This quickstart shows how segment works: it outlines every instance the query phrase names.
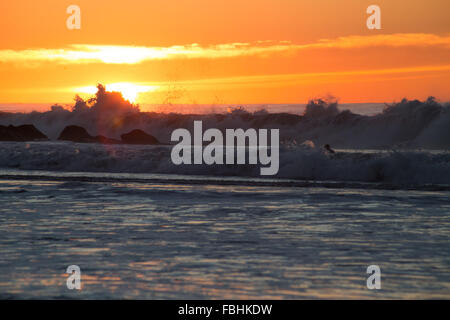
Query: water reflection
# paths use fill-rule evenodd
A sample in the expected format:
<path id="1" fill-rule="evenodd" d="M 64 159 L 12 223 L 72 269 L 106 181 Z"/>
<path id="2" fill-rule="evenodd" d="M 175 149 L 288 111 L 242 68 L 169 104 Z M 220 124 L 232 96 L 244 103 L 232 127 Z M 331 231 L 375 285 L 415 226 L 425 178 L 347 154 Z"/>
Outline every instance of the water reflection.
<path id="1" fill-rule="evenodd" d="M 211 299 L 388 298 L 450 298 L 449 192 L 340 190 L 316 188 L 290 188 L 134 183 L 15 181 L 1 180 L 0 188 L 0 298 L 122 298 Z M 373 292 L 366 289 L 366 267 L 371 264 L 379 264 L 382 270 L 382 292 Z M 82 291 L 76 292 L 67 290 L 65 269 L 72 264 L 80 265 L 82 272 Z"/>

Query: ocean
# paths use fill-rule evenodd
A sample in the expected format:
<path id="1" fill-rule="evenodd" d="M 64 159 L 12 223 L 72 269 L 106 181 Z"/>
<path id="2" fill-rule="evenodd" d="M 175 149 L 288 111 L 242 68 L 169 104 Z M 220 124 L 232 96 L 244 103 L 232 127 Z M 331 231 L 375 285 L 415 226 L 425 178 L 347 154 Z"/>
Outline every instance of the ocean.
<path id="1" fill-rule="evenodd" d="M 397 185 L 380 182 L 348 181 L 317 181 L 210 175 L 153 174 L 118 172 L 78 172 L 63 170 L 10 169 L 0 169 L 0 298 L 26 299 L 30 298 L 123 299 L 339 299 L 372 298 L 377 299 L 450 298 L 450 185 L 429 183 Z M 381 290 L 369 290 L 366 286 L 368 265 L 378 265 L 381 270 Z M 71 265 L 80 266 L 82 290 L 68 290 L 66 268 Z M 100 145 L 54 143 L 69 148 L 104 148 Z M 39 160 L 37 155 L 23 159 L 23 163 L 38 165 Z M 3 143 L 3 155 L 6 144 L 13 149 L 20 143 Z"/>
<path id="2" fill-rule="evenodd" d="M 16 142 L 0 141 L 0 299 L 324 299 L 450 299 L 450 107 L 431 98 L 426 101 L 403 101 L 373 115 L 367 110 L 359 114 L 337 109 L 337 104 L 320 101 L 309 104 L 302 115 L 261 111 L 250 112 L 239 108 L 220 114 L 183 114 L 143 113 L 128 104 L 96 102 L 93 106 L 79 106 L 70 111 L 55 107 L 51 111 L 27 113 L 0 113 L 0 124 L 9 125 L 32 124 L 49 137 L 48 141 Z M 275 176 L 260 177 L 260 165 L 175 165 L 171 159 L 170 135 L 177 127 L 192 130 L 194 120 L 202 120 L 205 128 L 280 129 L 279 170 Z M 56 140 L 67 125 L 83 126 L 90 135 L 103 135 L 117 139 L 124 133 L 137 128 L 155 136 L 162 143 L 157 145 L 79 143 Z M 81 290 L 70 290 L 66 284 L 68 266 L 78 266 L 81 271 Z M 369 266 L 379 266 L 381 289 L 368 289 Z M 335 153 L 324 150 L 323 144 L 330 144 Z"/>

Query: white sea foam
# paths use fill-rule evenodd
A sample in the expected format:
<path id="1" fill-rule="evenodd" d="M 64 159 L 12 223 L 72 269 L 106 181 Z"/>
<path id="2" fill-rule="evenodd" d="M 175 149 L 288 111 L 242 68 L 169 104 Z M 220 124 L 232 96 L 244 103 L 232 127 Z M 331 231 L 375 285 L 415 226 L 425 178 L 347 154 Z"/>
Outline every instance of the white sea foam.
<path id="1" fill-rule="evenodd" d="M 275 178 L 395 183 L 400 184 L 450 184 L 450 105 L 437 102 L 433 97 L 423 101 L 403 101 L 386 107 L 382 112 L 374 115 L 356 114 L 348 110 L 341 111 L 336 102 L 317 99 L 306 105 L 303 114 L 273 113 L 263 110 L 250 112 L 242 108 L 235 108 L 226 113 L 197 114 L 153 113 L 140 112 L 139 108 L 124 100 L 119 93 L 107 92 L 101 85 L 95 97 L 87 102 L 78 97 L 71 112 L 55 105 L 49 112 L 15 113 L 0 113 L 0 124 L 7 125 L 33 124 L 53 141 L 67 125 L 81 125 L 93 136 L 100 134 L 112 138 L 119 138 L 121 134 L 139 128 L 156 137 L 159 141 L 169 143 L 172 132 L 181 127 L 193 132 L 194 120 L 202 121 L 203 129 L 216 128 L 223 132 L 227 129 L 279 129 L 280 139 L 280 169 Z M 251 177 L 258 176 L 259 168 L 253 165 L 174 165 L 170 159 L 171 146 L 147 146 L 80 144 L 52 141 L 48 142 L 13 143 L 1 142 L 0 168 L 9 168 L 41 170 L 96 172 L 117 172 L 189 174 L 212 176 L 238 176 Z M 328 155 L 321 147 L 327 143 L 334 149 L 353 149 Z M 438 149 L 442 152 L 435 153 L 421 149 Z M 379 150 L 370 153 L 368 149 Z"/>
<path id="2" fill-rule="evenodd" d="M 228 113 L 202 114 L 148 113 L 144 112 L 117 97 L 107 97 L 90 107 L 83 101 L 77 101 L 72 112 L 57 106 L 53 107 L 51 111 L 26 113 L 0 113 L 0 125 L 33 124 L 51 139 L 56 139 L 64 128 L 69 125 L 78 125 L 84 127 L 92 135 L 102 135 L 115 138 L 134 129 L 141 129 L 155 136 L 160 141 L 169 142 L 171 133 L 176 129 L 181 128 L 192 130 L 194 121 L 201 120 L 205 129 L 216 128 L 223 131 L 228 128 L 280 129 L 281 143 L 300 144 L 310 139 L 316 145 L 328 144 L 336 148 L 361 148 L 365 149 L 378 148 L 384 149 L 397 148 L 421 148 L 450 149 L 450 104 L 441 104 L 430 98 L 426 101 L 404 101 L 387 107 L 380 113 L 373 115 L 363 115 L 354 113 L 348 110 L 341 111 L 336 103 L 317 100 L 310 102 L 302 115 L 287 113 L 270 113 L 264 110 L 249 112 L 242 108 L 235 108 Z"/>
<path id="3" fill-rule="evenodd" d="M 72 172 L 158 173 L 191 175 L 259 177 L 259 165 L 174 165 L 170 159 L 171 146 L 144 146 L 122 145 L 83 144 L 67 142 L 38 142 L 26 143 L 2 142 L 0 157 L 0 169 L 41 170 Z M 285 146 L 280 149 L 280 169 L 275 178 L 323 181 L 349 181 L 423 185 L 428 184 L 450 184 L 450 152 L 408 151 L 345 151 L 337 150 L 336 154 L 326 154 L 321 148 L 300 146 Z"/>

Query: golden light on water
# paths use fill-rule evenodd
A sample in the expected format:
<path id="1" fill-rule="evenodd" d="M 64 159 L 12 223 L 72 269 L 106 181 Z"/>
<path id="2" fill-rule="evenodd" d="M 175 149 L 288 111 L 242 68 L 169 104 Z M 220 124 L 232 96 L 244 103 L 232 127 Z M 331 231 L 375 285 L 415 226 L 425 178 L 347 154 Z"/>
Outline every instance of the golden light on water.
<path id="1" fill-rule="evenodd" d="M 113 83 L 105 85 L 107 91 L 111 91 L 120 92 L 125 99 L 132 103 L 136 103 L 137 100 L 140 93 L 152 92 L 156 90 L 159 86 L 149 85 L 138 85 L 133 83 L 123 82 L 118 83 Z M 96 86 L 87 86 L 71 89 L 76 93 L 94 94 L 98 91 Z"/>

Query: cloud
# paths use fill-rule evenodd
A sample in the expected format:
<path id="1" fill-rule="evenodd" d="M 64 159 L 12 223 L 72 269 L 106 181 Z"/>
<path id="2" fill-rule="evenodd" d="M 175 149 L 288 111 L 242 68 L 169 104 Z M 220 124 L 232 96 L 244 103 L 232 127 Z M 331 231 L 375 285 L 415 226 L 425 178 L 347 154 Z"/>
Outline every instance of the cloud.
<path id="1" fill-rule="evenodd" d="M 334 39 L 322 39 L 316 42 L 307 44 L 294 44 L 289 41 L 259 41 L 252 43 L 233 43 L 204 46 L 197 44 L 181 45 L 165 47 L 125 46 L 107 45 L 75 44 L 64 48 L 50 49 L 44 48 L 20 50 L 0 49 L 0 62 L 19 63 L 55 62 L 70 64 L 93 63 L 116 64 L 136 64 L 153 60 L 162 60 L 186 58 L 191 59 L 206 59 L 229 58 L 245 56 L 263 56 L 281 53 L 287 53 L 310 49 L 318 49 L 341 48 L 345 49 L 375 47 L 426 47 L 433 46 L 437 47 L 450 48 L 450 36 L 442 36 L 433 34 L 417 33 L 408 33 L 406 34 L 394 34 L 363 36 L 347 36 Z"/>
<path id="2" fill-rule="evenodd" d="M 244 76 L 224 78 L 218 78 L 197 80 L 179 81 L 178 83 L 182 85 L 195 87 L 196 86 L 210 86 L 214 87 L 221 86 L 232 86 L 241 87 L 247 85 L 252 86 L 256 85 L 263 86 L 283 85 L 287 83 L 291 85 L 302 83 L 310 83 L 314 79 L 321 81 L 337 77 L 341 77 L 340 82 L 343 77 L 350 79 L 354 79 L 354 77 L 375 76 L 410 75 L 415 75 L 420 74 L 422 77 L 424 73 L 450 72 L 450 65 L 431 65 L 429 66 L 422 66 L 398 68 L 375 69 L 348 71 L 324 72 L 318 72 L 291 74 L 258 75 L 252 76 Z M 161 82 L 158 86 L 162 87 L 170 84 Z"/>
<path id="3" fill-rule="evenodd" d="M 405 34 L 384 34 L 369 36 L 353 36 L 339 37 L 333 40 L 327 39 L 322 39 L 317 43 L 306 45 L 306 47 L 325 48 L 354 48 L 377 47 L 415 47 L 438 46 L 450 48 L 450 36 L 441 36 L 433 34 L 417 33 L 407 33 Z"/>
<path id="4" fill-rule="evenodd" d="M 176 82 L 178 86 L 186 89 L 193 90 L 209 88 L 216 88 L 271 87 L 275 86 L 296 85 L 306 83 L 335 81 L 338 77 L 340 84 L 344 81 L 354 81 L 356 77 L 360 81 L 365 78 L 371 80 L 378 79 L 419 78 L 436 76 L 440 73 L 450 72 L 450 65 L 429 65 L 427 66 L 421 66 L 397 68 L 374 69 L 347 71 L 319 72 L 280 74 L 243 76 L 189 80 L 181 80 Z M 114 91 L 125 91 L 129 85 L 138 93 L 159 91 L 174 85 L 174 83 L 169 81 L 160 81 L 156 82 L 146 82 L 130 84 L 125 83 L 107 84 L 106 89 Z M 64 90 L 76 93 L 85 93 L 94 94 L 97 90 L 95 86 L 86 86 L 82 87 L 69 87 Z"/>

